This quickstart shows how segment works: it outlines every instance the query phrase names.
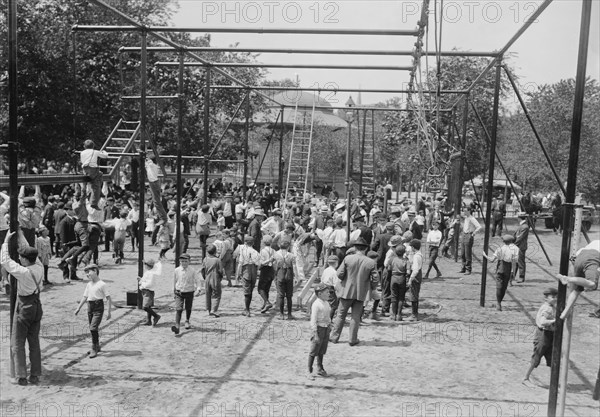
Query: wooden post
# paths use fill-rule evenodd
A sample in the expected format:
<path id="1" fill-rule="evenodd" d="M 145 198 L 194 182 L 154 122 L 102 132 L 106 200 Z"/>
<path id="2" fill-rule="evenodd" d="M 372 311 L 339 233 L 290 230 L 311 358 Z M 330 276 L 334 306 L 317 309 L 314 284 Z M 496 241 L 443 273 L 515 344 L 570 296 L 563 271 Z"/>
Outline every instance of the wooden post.
<path id="1" fill-rule="evenodd" d="M 138 228 L 138 276 L 142 278 L 144 271 L 144 234 L 145 228 L 143 223 L 145 218 L 145 187 L 146 173 L 145 169 L 146 151 L 147 119 L 147 107 L 146 103 L 147 85 L 147 31 L 141 31 L 141 62 L 140 69 L 141 73 L 140 90 L 140 171 L 139 179 L 140 193 L 139 211 L 140 215 L 139 219 L 140 225 Z M 143 298 L 138 281 L 137 296 L 137 308 L 142 310 Z"/>

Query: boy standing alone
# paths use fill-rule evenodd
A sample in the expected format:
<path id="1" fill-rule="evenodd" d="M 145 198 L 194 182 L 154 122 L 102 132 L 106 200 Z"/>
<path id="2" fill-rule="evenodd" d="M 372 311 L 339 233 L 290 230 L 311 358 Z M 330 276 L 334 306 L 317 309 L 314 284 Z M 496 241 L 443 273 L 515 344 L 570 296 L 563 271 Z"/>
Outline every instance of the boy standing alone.
<path id="1" fill-rule="evenodd" d="M 551 366 L 553 340 L 555 327 L 556 301 L 558 293 L 557 289 L 553 288 L 548 288 L 543 292 L 544 296 L 544 302 L 538 311 L 536 318 L 536 324 L 537 328 L 533 343 L 534 347 L 534 351 L 531 359 L 531 363 L 522 382 L 524 385 L 531 386 L 529 378 L 533 370 L 539 366 L 542 357 L 545 357 L 547 366 Z"/>
<path id="2" fill-rule="evenodd" d="M 320 283 L 314 289 L 317 299 L 312 305 L 311 310 L 311 318 L 310 323 L 312 335 L 311 340 L 311 345 L 308 363 L 308 379 L 314 380 L 313 367 L 315 356 L 317 359 L 317 375 L 324 377 L 328 375 L 323 366 L 323 358 L 327 350 L 331 326 L 331 309 L 328 302 L 329 296 L 329 288 L 325 283 Z"/>
<path id="3" fill-rule="evenodd" d="M 95 264 L 91 264 L 83 268 L 90 281 L 85 288 L 83 296 L 74 314 L 77 315 L 83 305 L 87 302 L 88 306 L 88 315 L 89 327 L 92 338 L 92 348 L 88 353 L 90 358 L 95 358 L 101 350 L 99 342 L 99 329 L 102 319 L 104 311 L 104 299 L 106 298 L 108 303 L 107 316 L 107 320 L 110 320 L 111 314 L 112 301 L 105 282 L 99 279 L 99 267 Z"/>
<path id="4" fill-rule="evenodd" d="M 200 283 L 201 277 L 199 273 L 193 269 L 189 267 L 190 263 L 190 254 L 183 254 L 179 256 L 180 266 L 174 269 L 174 290 L 176 317 L 176 324 L 170 328 L 177 336 L 180 331 L 180 323 L 184 307 L 186 312 L 185 328 L 190 329 L 191 327 L 189 322 L 191 315 L 194 296 L 199 295 L 201 290 Z"/>

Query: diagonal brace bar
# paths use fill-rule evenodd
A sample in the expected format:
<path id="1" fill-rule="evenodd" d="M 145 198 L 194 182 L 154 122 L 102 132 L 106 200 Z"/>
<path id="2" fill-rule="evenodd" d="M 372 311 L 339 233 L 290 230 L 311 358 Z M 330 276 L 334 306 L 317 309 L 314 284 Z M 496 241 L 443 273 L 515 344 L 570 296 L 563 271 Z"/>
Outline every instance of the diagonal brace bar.
<path id="1" fill-rule="evenodd" d="M 507 172 L 496 150 L 495 155 L 502 170 L 508 181 L 513 192 L 519 203 L 519 207 L 524 207 L 523 206 L 517 192 L 516 191 L 514 185 Z M 529 216 L 527 216 L 528 223 L 532 230 L 550 266 L 552 266 L 552 263 L 535 229 L 535 226 Z M 486 127 L 485 126 L 482 119 L 473 102 L 471 102 L 471 107 L 483 130 L 488 144 L 490 143 L 491 139 Z"/>

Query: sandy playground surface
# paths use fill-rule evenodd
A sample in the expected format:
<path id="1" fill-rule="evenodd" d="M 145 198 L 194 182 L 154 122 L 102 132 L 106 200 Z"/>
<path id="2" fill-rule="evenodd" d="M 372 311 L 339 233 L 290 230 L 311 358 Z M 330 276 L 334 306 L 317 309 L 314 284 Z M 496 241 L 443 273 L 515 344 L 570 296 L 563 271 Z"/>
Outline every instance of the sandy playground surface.
<path id="1" fill-rule="evenodd" d="M 415 323 L 365 320 L 359 331 L 360 345 L 349 347 L 346 328 L 338 345 L 330 344 L 324 363 L 330 377 L 306 380 L 309 337 L 308 315 L 296 308 L 294 321 L 279 321 L 274 310 L 262 316 L 258 311 L 262 302 L 255 292 L 252 308 L 255 313 L 249 318 L 242 316 L 243 297 L 241 288 L 224 288 L 220 318 L 208 317 L 203 296 L 196 298 L 191 321 L 193 328 L 176 336 L 169 330 L 174 320 L 172 289 L 173 261 L 167 265 L 155 296 L 161 320 L 156 328 L 144 326 L 145 312 L 126 306 L 126 291 L 136 289 L 137 253 L 127 251 L 125 264 L 115 266 L 109 252 L 100 254 L 101 277 L 106 281 L 117 305 L 111 320 L 102 322 L 101 335 L 102 352 L 94 360 L 86 357 L 91 343 L 85 314 L 73 315 L 86 281 L 64 284 L 54 259 L 49 278 L 57 284 L 42 291 L 43 313 L 41 340 L 44 374 L 39 386 L 18 387 L 9 376 L 9 304 L 7 296 L 0 294 L 1 416 L 439 416 L 547 416 L 549 368 L 541 365 L 531 376 L 536 387 L 526 387 L 520 382 L 528 366 L 532 350 L 535 314 L 541 303 L 543 288 L 557 285 L 553 276 L 558 270 L 560 238 L 539 225 L 537 229 L 554 265 L 550 267 L 531 232 L 527 281 L 509 288 L 502 313 L 495 310 L 494 278 L 488 273 L 486 307 L 479 307 L 483 235 L 476 236 L 473 275 L 463 277 L 453 260 L 440 260 L 443 278 L 426 280 L 422 287 L 422 321 Z M 575 416 L 600 416 L 600 408 L 591 396 L 600 362 L 600 320 L 587 316 L 598 307 L 599 291 L 582 295 L 575 310 L 566 413 Z M 191 238 L 192 266 L 199 261 L 198 240 Z M 600 233 L 595 225 L 590 236 L 597 239 Z M 157 247 L 148 247 L 149 255 L 156 257 Z M 514 220 L 508 230 L 515 230 Z"/>

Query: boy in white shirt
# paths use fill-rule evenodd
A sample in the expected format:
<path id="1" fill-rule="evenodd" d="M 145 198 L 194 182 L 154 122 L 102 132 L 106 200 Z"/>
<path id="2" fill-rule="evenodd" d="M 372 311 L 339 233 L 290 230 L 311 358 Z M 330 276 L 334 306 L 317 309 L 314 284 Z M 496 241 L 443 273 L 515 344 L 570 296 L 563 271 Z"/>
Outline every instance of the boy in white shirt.
<path id="1" fill-rule="evenodd" d="M 155 282 L 156 278 L 162 276 L 162 264 L 160 261 L 156 262 L 152 259 L 144 260 L 145 271 L 142 277 L 138 277 L 139 289 L 140 287 L 143 297 L 143 308 L 147 313 L 147 320 L 144 325 L 151 326 L 149 325 L 156 326 L 162 315 L 157 314 L 152 308 L 154 303 L 155 289 L 156 285 Z"/>
<path id="2" fill-rule="evenodd" d="M 327 259 L 328 266 L 323 272 L 321 279 L 321 283 L 327 285 L 329 289 L 329 296 L 328 300 L 331 310 L 330 318 L 333 319 L 339 305 L 338 293 L 340 292 L 341 288 L 341 281 L 337 275 L 337 269 L 339 261 L 336 255 L 330 255 Z"/>
<path id="3" fill-rule="evenodd" d="M 88 306 L 88 318 L 90 331 L 92 338 L 92 349 L 88 352 L 89 358 L 95 358 L 101 350 L 99 342 L 99 329 L 102 319 L 104 311 L 104 299 L 106 298 L 108 303 L 107 320 L 110 320 L 111 316 L 112 301 L 105 282 L 99 279 L 99 267 L 95 264 L 90 264 L 83 269 L 90 280 L 85 288 L 83 296 L 74 314 L 77 315 L 83 305 L 87 302 Z"/>
<path id="4" fill-rule="evenodd" d="M 442 238 L 442 234 L 439 228 L 439 222 L 433 222 L 431 226 L 432 228 L 427 235 L 427 244 L 429 248 L 429 264 L 426 272 L 424 276 L 424 280 L 429 278 L 429 274 L 433 266 L 437 274 L 436 277 L 438 278 L 442 276 L 441 272 L 435 262 L 438 256 L 439 249 L 441 242 Z"/>
<path id="5" fill-rule="evenodd" d="M 329 294 L 329 286 L 323 283 L 319 283 L 314 289 L 317 299 L 312 305 L 311 310 L 311 317 L 310 324 L 312 336 L 308 364 L 308 379 L 314 380 L 313 367 L 315 356 L 317 359 L 317 375 L 324 377 L 328 376 L 323 366 L 323 358 L 327 350 L 331 328 L 331 309 L 328 302 Z"/>

